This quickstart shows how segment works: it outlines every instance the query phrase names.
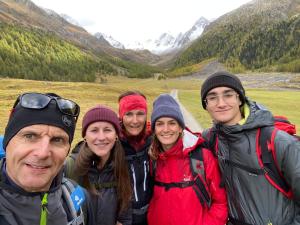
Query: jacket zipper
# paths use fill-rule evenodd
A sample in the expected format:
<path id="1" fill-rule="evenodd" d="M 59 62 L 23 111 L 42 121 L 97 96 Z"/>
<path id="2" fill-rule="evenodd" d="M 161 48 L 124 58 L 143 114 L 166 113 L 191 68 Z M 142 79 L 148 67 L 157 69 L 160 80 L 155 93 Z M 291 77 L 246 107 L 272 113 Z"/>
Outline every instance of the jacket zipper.
<path id="1" fill-rule="evenodd" d="M 136 202 L 138 202 L 138 197 L 136 187 L 136 179 L 135 172 L 133 164 L 131 164 L 132 175 L 133 179 L 134 193 Z"/>
<path id="2" fill-rule="evenodd" d="M 146 191 L 146 187 L 147 173 L 147 163 L 148 162 L 144 161 L 144 191 Z"/>

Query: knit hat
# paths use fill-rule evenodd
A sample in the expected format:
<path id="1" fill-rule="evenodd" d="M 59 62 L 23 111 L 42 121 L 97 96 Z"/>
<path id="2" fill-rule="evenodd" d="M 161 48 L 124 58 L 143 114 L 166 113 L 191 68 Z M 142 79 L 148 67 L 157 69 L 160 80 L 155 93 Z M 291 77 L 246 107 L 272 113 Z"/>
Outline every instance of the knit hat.
<path id="1" fill-rule="evenodd" d="M 82 137 L 85 137 L 86 133 L 86 131 L 89 125 L 95 122 L 102 121 L 108 122 L 112 124 L 114 127 L 118 135 L 120 134 L 120 123 L 117 115 L 113 110 L 106 106 L 100 105 L 97 106 L 92 108 L 88 110 L 88 112 L 84 115 L 82 123 Z"/>
<path id="2" fill-rule="evenodd" d="M 153 109 L 151 117 L 151 129 L 154 130 L 156 120 L 162 117 L 170 117 L 176 119 L 179 124 L 182 128 L 185 128 L 185 125 L 183 116 L 179 106 L 177 102 L 173 97 L 168 94 L 161 94 L 153 103 Z"/>
<path id="3" fill-rule="evenodd" d="M 206 105 L 205 100 L 207 95 L 210 90 L 215 88 L 218 87 L 229 87 L 235 90 L 239 95 L 239 97 L 242 103 L 242 106 L 245 102 L 245 91 L 240 80 L 237 76 L 234 75 L 224 71 L 220 71 L 215 73 L 211 75 L 206 79 L 202 85 L 201 90 L 201 95 L 202 105 L 204 109 L 206 109 Z"/>
<path id="4" fill-rule="evenodd" d="M 72 116 L 62 113 L 59 109 L 55 100 L 51 100 L 45 108 L 41 109 L 33 109 L 25 108 L 21 106 L 20 102 L 12 109 L 10 117 L 7 125 L 5 131 L 3 142 L 3 147 L 5 150 L 9 142 L 19 131 L 25 127 L 33 125 L 42 124 L 49 125 L 61 128 L 68 134 L 69 138 L 70 145 L 73 139 L 76 125 L 76 118 Z M 58 94 L 54 96 L 59 97 Z"/>
<path id="5" fill-rule="evenodd" d="M 145 112 L 146 115 L 147 111 L 147 104 L 146 100 L 143 96 L 135 94 L 131 95 L 128 95 L 123 97 L 119 102 L 119 117 L 122 119 L 126 112 L 133 110 L 141 110 Z"/>

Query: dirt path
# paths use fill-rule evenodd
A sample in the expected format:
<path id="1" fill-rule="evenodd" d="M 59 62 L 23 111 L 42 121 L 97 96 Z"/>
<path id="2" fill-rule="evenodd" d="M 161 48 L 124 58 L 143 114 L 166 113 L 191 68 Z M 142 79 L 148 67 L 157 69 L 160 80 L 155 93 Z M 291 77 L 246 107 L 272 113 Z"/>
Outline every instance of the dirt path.
<path id="1" fill-rule="evenodd" d="M 179 102 L 178 95 L 178 90 L 172 90 L 170 94 L 178 103 L 180 106 L 184 118 L 185 124 L 191 131 L 196 132 L 202 132 L 203 129 L 190 112 L 186 110 L 186 108 Z"/>

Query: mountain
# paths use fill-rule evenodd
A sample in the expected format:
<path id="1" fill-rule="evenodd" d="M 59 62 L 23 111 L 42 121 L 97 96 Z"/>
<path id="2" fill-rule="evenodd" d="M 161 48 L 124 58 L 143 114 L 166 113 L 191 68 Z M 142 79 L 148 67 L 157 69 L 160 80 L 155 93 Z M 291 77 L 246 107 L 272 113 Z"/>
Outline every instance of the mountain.
<path id="1" fill-rule="evenodd" d="M 114 75 L 118 74 L 130 77 L 138 77 L 142 78 L 151 76 L 160 70 L 148 65 L 161 59 L 156 55 L 152 54 L 148 51 L 141 51 L 137 52 L 130 50 L 125 50 L 114 48 L 104 39 L 98 39 L 81 27 L 68 22 L 66 18 L 64 18 L 53 11 L 40 8 L 29 0 L 0 0 L 0 76 L 30 79 L 47 80 L 72 81 L 93 81 L 103 75 Z"/>
<path id="2" fill-rule="evenodd" d="M 300 26 L 300 0 L 254 0 L 220 17 L 205 27 L 201 37 L 194 42 L 175 60 L 175 67 L 180 67 L 197 63 L 210 58 L 217 58 L 229 68 L 252 69 L 275 67 L 279 70 L 300 71 L 299 65 L 300 47 L 300 38 L 299 34 Z"/>
<path id="3" fill-rule="evenodd" d="M 100 40 L 105 40 L 112 46 L 119 49 L 125 49 L 124 45 L 118 41 L 113 38 L 112 36 L 108 35 L 98 32 L 94 34 L 95 37 Z"/>
<path id="4" fill-rule="evenodd" d="M 209 23 L 209 21 L 203 17 L 200 17 L 190 29 L 184 33 L 180 33 L 176 36 L 175 37 L 172 35 L 168 33 L 164 33 L 160 35 L 157 39 L 151 40 L 153 39 L 148 39 L 145 41 L 135 42 L 127 44 L 125 44 L 125 48 L 127 49 L 142 50 L 146 49 L 155 54 L 161 55 L 164 54 L 170 53 L 177 50 L 181 49 L 188 45 L 193 41 L 199 37 L 202 33 L 204 29 Z"/>
<path id="5" fill-rule="evenodd" d="M 60 16 L 70 23 L 77 26 L 82 27 L 80 23 L 73 18 L 66 14 L 60 14 Z M 49 14 L 54 13 L 56 13 L 52 10 L 48 9 L 44 9 L 47 13 L 47 10 Z"/>
<path id="6" fill-rule="evenodd" d="M 0 0 L 0 22 L 12 23 L 21 25 L 30 28 L 34 28 L 42 30 L 46 32 L 52 32 L 65 40 L 73 43 L 83 49 L 94 52 L 96 54 L 117 57 L 128 61 L 128 60 L 139 63 L 148 63 L 150 64 L 157 61 L 158 57 L 147 53 L 145 56 L 142 52 L 136 55 L 134 51 L 118 49 L 111 46 L 107 40 L 99 39 L 89 33 L 83 28 L 69 22 L 63 17 L 51 10 L 46 10 L 39 7 L 29 0 Z"/>

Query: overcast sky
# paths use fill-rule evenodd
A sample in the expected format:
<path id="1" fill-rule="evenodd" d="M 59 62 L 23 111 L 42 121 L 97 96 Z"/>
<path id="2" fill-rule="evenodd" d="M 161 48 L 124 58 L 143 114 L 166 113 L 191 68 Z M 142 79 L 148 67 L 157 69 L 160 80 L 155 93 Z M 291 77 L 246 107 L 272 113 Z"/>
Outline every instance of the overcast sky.
<path id="1" fill-rule="evenodd" d="M 64 13 L 76 20 L 90 33 L 101 32 L 110 35 L 117 40 L 125 43 L 144 40 L 151 38 L 158 38 L 159 35 L 165 32 L 175 35 L 180 32 L 184 32 L 191 28 L 196 21 L 202 16 L 208 19 L 214 19 L 250 1 L 251 0 L 32 0 L 36 5 L 46 8 L 51 9 L 60 14 Z"/>

